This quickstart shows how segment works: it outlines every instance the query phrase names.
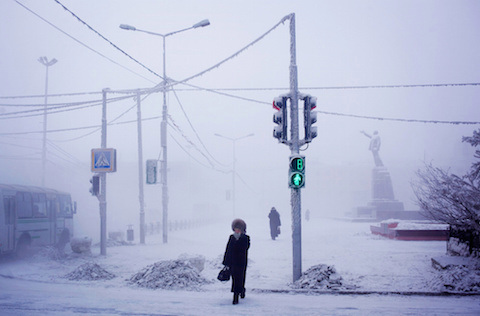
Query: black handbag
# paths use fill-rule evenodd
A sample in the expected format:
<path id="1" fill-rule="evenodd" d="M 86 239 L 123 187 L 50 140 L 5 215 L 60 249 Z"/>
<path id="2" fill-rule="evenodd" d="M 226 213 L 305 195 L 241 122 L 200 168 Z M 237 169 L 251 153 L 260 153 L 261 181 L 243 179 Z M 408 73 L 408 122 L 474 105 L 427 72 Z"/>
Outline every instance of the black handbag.
<path id="1" fill-rule="evenodd" d="M 228 267 L 224 267 L 219 273 L 217 277 L 217 279 L 223 282 L 223 281 L 227 281 L 229 280 L 231 275 L 230 270 Z"/>

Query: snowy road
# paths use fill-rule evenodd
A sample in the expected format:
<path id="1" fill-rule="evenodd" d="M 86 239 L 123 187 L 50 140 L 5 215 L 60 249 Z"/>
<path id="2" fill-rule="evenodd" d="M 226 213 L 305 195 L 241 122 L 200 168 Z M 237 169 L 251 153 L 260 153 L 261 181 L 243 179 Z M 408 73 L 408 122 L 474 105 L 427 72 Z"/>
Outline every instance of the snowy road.
<path id="1" fill-rule="evenodd" d="M 269 238 L 267 222 L 264 218 L 246 218 L 252 242 L 247 273 L 247 297 L 234 307 L 231 303 L 230 284 L 216 281 L 204 284 L 199 291 L 152 289 L 143 288 L 130 284 L 126 280 L 147 266 L 159 261 L 176 259 L 183 254 L 196 255 L 200 254 L 206 258 L 205 268 L 200 274 L 207 280 L 214 280 L 220 268 L 221 257 L 230 231 L 229 222 L 213 223 L 199 228 L 171 232 L 168 244 L 162 244 L 161 235 L 149 235 L 144 245 L 108 247 L 106 256 L 99 256 L 99 248 L 93 248 L 91 255 L 77 256 L 71 254 L 60 260 L 51 258 L 48 253 L 40 253 L 29 259 L 17 262 L 9 260 L 0 262 L 0 315 L 355 315 L 480 315 L 480 296 L 384 295 L 377 294 L 361 295 L 322 294 L 318 295 L 296 294 L 288 293 L 292 276 L 291 245 L 288 217 L 283 225 L 282 235 L 274 242 Z M 432 268 L 430 258 L 445 255 L 445 242 L 409 242 L 386 239 L 370 234 L 368 223 L 352 223 L 319 218 L 303 224 L 303 271 L 314 265 L 323 264 L 334 265 L 343 279 L 342 283 L 360 293 L 410 292 L 438 293 L 442 291 L 442 283 L 437 282 L 439 272 Z M 112 279 L 98 280 L 70 280 L 64 277 L 86 262 L 94 262 L 117 277 Z"/>
<path id="2" fill-rule="evenodd" d="M 439 296 L 359 295 L 304 295 L 265 293 L 252 293 L 237 306 L 232 306 L 230 293 L 224 291 L 202 292 L 159 290 L 155 291 L 135 288 L 110 288 L 95 286 L 55 284 L 4 278 L 0 278 L 1 289 L 0 293 L 0 310 L 2 315 L 153 315 L 400 315 L 478 315 L 480 311 L 480 302 L 479 297 Z"/>

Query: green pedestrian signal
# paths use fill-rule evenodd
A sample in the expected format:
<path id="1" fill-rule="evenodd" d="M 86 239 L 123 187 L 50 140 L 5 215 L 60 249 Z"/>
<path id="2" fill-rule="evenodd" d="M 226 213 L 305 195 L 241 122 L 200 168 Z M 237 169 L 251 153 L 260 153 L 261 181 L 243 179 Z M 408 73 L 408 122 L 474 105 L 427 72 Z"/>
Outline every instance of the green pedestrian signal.
<path id="1" fill-rule="evenodd" d="M 291 180 L 294 187 L 300 187 L 304 182 L 303 175 L 299 173 L 294 173 L 292 176 Z"/>
<path id="2" fill-rule="evenodd" d="M 290 156 L 289 175 L 289 187 L 298 189 L 304 187 L 305 183 L 305 156 L 297 155 L 293 156 Z"/>

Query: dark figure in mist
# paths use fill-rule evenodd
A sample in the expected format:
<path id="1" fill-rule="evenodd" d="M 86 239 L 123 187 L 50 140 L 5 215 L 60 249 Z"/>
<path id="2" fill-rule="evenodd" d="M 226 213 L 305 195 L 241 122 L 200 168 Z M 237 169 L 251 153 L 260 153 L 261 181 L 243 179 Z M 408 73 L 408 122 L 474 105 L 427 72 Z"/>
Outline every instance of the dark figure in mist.
<path id="1" fill-rule="evenodd" d="M 232 229 L 234 232 L 229 238 L 224 256 L 223 264 L 230 269 L 232 280 L 232 287 L 230 291 L 234 293 L 233 300 L 233 304 L 238 304 L 239 295 L 243 299 L 245 296 L 245 280 L 248 257 L 248 250 L 250 246 L 250 237 L 246 233 L 246 223 L 240 219 L 235 219 L 232 223 Z"/>
<path id="2" fill-rule="evenodd" d="M 281 227 L 280 215 L 275 208 L 273 206 L 268 216 L 270 220 L 270 231 L 272 240 L 276 240 L 275 239 L 280 233 L 280 225 Z"/>
<path id="3" fill-rule="evenodd" d="M 381 142 L 380 136 L 378 135 L 378 131 L 374 131 L 373 136 L 369 135 L 365 131 L 361 131 L 366 137 L 370 138 L 369 150 L 372 151 L 373 156 L 375 165 L 377 167 L 384 167 L 383 163 L 380 158 L 379 153 Z"/>

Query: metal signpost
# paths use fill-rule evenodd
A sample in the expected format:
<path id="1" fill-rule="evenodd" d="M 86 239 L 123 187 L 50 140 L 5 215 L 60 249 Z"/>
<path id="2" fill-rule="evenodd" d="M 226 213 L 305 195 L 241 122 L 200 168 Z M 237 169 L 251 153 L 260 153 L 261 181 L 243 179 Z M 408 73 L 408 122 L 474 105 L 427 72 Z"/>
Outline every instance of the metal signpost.
<path id="1" fill-rule="evenodd" d="M 107 98 L 106 95 L 109 89 L 103 89 L 102 122 L 101 144 L 101 148 L 93 149 L 91 151 L 91 171 L 97 173 L 90 181 L 92 183 L 91 194 L 98 197 L 100 208 L 101 229 L 100 238 L 101 255 L 106 255 L 106 242 L 107 238 L 106 227 L 106 173 L 112 172 L 116 172 L 116 149 L 110 148 L 106 148 L 107 134 L 106 103 Z"/>

